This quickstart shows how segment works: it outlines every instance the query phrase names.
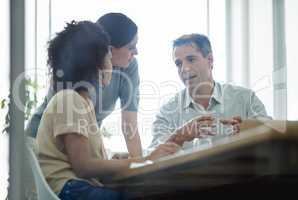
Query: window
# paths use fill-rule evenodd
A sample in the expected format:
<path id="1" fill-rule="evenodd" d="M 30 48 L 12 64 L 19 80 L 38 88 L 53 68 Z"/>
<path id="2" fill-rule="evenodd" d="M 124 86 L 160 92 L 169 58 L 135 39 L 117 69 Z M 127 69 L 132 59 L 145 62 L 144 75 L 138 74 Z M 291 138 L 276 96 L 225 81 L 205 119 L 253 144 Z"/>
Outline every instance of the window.
<path id="1" fill-rule="evenodd" d="M 272 19 L 272 5 L 271 0 L 266 0 L 259 2 L 255 0 L 249 1 L 232 1 L 225 6 L 229 6 L 229 13 L 225 14 L 231 18 L 227 21 L 229 29 L 227 32 L 229 40 L 227 40 L 227 52 L 229 52 L 227 58 L 231 66 L 227 66 L 227 72 L 228 81 L 251 89 L 255 91 L 257 95 L 265 105 L 267 111 L 270 116 L 273 116 L 273 89 L 272 85 L 273 57 Z"/>
<path id="2" fill-rule="evenodd" d="M 214 62 L 213 76 L 216 81 L 225 82 L 227 81 L 226 54 L 226 7 L 225 2 L 227 1 L 219 0 L 221 1 L 215 0 L 209 0 L 209 7 L 208 5 L 209 11 L 209 36 L 212 46 L 213 50 Z"/>
<path id="3" fill-rule="evenodd" d="M 35 101 L 42 102 L 47 92 L 49 85 L 48 69 L 46 64 L 47 60 L 47 42 L 50 37 L 50 19 L 49 11 L 50 1 L 46 1 L 26 0 L 26 18 L 25 22 L 26 26 L 26 52 L 26 63 L 25 69 L 26 77 L 37 83 L 38 87 L 36 90 L 29 88 L 32 93 L 37 92 L 34 98 L 32 95 L 32 101 L 35 97 Z"/>
<path id="4" fill-rule="evenodd" d="M 273 85 L 272 81 L 273 65 L 273 36 L 272 32 L 273 28 L 272 17 L 272 1 L 270 0 L 256 1 L 258 0 L 251 0 L 249 8 L 249 49 L 248 59 L 249 65 L 248 64 L 249 69 L 247 70 L 249 74 L 249 83 L 248 87 L 254 90 L 256 94 L 262 101 L 265 105 L 267 111 L 270 116 L 273 116 Z"/>
<path id="5" fill-rule="evenodd" d="M 298 34 L 298 27 L 297 23 L 298 15 L 297 11 L 298 7 L 298 2 L 294 0 L 285 0 L 285 15 L 286 25 L 285 23 L 286 31 L 286 37 L 287 59 L 287 120 L 298 120 L 298 106 L 297 102 L 298 96 L 298 83 L 297 79 L 298 71 L 297 65 L 298 66 L 297 48 L 298 40 L 297 36 Z"/>

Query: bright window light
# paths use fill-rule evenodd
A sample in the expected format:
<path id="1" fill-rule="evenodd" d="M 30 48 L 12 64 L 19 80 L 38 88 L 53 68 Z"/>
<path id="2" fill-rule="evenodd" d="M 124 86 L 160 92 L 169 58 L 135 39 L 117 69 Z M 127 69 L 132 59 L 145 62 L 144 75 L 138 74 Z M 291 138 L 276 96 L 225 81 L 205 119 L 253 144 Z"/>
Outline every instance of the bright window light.
<path id="1" fill-rule="evenodd" d="M 298 106 L 297 102 L 298 96 L 298 83 L 297 78 L 298 70 L 297 65 L 298 67 L 297 47 L 298 41 L 297 34 L 298 36 L 298 26 L 297 22 L 298 16 L 297 9 L 298 11 L 298 1 L 294 0 L 286 0 L 285 3 L 286 35 L 287 62 L 287 112 L 287 120 L 298 120 Z"/>

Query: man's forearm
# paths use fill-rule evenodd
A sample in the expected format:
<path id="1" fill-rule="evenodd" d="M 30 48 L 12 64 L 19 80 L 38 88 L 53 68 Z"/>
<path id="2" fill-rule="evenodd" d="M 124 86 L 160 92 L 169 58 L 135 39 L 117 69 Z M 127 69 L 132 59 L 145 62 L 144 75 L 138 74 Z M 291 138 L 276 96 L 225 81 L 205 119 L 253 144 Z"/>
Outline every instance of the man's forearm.
<path id="1" fill-rule="evenodd" d="M 167 141 L 168 142 L 172 142 L 178 144 L 176 145 L 182 146 L 185 140 L 184 139 L 182 135 L 181 136 L 182 132 L 181 129 L 177 129 L 173 134 Z"/>

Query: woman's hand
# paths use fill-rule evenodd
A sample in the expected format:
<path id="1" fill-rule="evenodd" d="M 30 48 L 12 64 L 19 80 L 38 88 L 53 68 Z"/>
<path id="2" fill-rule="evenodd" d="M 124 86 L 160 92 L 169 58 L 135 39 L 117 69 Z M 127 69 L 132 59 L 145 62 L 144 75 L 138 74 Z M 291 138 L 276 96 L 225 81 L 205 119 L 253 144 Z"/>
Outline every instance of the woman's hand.
<path id="1" fill-rule="evenodd" d="M 160 158 L 166 156 L 176 153 L 180 148 L 180 146 L 172 142 L 167 142 L 167 143 L 159 145 L 150 155 L 146 157 L 146 160 L 155 160 Z"/>

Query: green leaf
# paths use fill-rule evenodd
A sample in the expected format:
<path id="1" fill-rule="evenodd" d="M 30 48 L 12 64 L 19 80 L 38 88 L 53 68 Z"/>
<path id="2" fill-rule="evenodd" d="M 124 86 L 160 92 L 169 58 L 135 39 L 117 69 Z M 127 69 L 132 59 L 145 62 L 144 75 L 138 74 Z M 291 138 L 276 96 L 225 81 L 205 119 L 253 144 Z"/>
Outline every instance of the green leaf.
<path id="1" fill-rule="evenodd" d="M 1 108 L 2 110 L 5 106 L 5 104 L 7 100 L 6 99 L 2 99 L 4 100 L 1 100 L 1 106 L 0 104 Z"/>

